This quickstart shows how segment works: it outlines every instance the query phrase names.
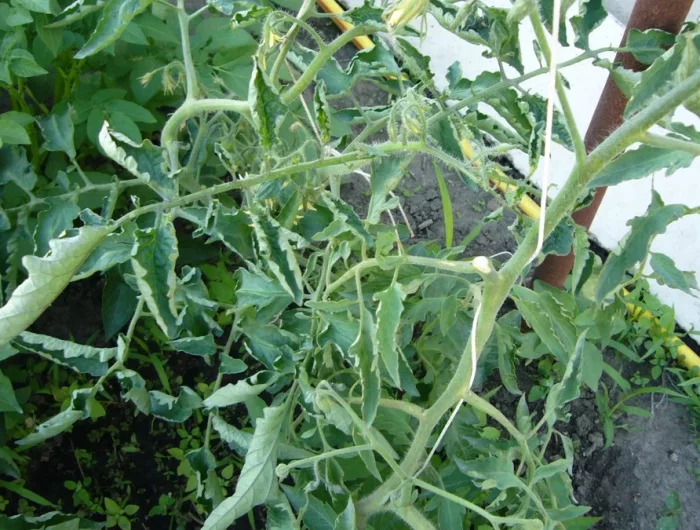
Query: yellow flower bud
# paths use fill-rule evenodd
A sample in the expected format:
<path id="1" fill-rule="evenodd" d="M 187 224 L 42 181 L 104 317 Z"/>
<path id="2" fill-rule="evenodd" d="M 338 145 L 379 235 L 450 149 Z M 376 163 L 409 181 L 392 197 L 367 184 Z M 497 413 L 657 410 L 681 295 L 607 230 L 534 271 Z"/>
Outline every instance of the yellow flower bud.
<path id="1" fill-rule="evenodd" d="M 387 22 L 389 29 L 393 31 L 402 27 L 414 20 L 424 15 L 427 11 L 429 4 L 429 0 L 399 0 L 387 9 L 384 13 L 384 18 Z"/>

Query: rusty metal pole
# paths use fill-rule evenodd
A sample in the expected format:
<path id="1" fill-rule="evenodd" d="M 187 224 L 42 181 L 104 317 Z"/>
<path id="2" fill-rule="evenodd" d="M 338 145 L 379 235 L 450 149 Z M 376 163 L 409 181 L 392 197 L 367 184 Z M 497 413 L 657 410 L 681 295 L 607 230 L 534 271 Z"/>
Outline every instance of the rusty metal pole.
<path id="1" fill-rule="evenodd" d="M 645 30 L 655 28 L 676 34 L 680 31 L 694 0 L 637 0 L 628 23 L 620 45 L 624 46 L 630 29 Z M 589 153 L 595 148 L 623 123 L 623 113 L 628 100 L 609 75 L 585 137 L 585 147 Z M 566 256 L 549 255 L 536 269 L 535 278 L 561 288 L 573 266 L 575 256 L 571 253 Z M 577 224 L 589 229 L 605 195 L 607 187 L 600 187 L 596 191 L 593 201 L 586 207 L 573 213 L 572 217 Z M 637 71 L 645 69 L 647 65 L 640 63 L 629 53 L 619 53 L 614 60 L 625 68 Z"/>

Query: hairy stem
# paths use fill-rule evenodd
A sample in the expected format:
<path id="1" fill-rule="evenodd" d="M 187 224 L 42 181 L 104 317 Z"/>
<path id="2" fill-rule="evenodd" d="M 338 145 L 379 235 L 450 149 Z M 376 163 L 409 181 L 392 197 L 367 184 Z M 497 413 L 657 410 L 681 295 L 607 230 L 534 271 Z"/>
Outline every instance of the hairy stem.
<path id="1" fill-rule="evenodd" d="M 321 69 L 332 57 L 337 51 L 357 37 L 372 34 L 375 30 L 359 25 L 349 31 L 342 34 L 317 53 L 316 57 L 312 61 L 294 85 L 282 94 L 281 99 L 282 103 L 287 106 L 302 94 L 302 93 L 312 82 Z"/>
<path id="2" fill-rule="evenodd" d="M 575 119 L 561 76 L 557 72 L 555 85 L 557 93 L 567 125 L 567 127 L 572 138 L 577 161 L 581 163 L 586 159 L 586 151 L 583 139 L 576 124 Z M 537 40 L 547 61 L 551 69 L 551 53 L 545 29 L 539 14 L 538 9 L 530 9 L 530 19 L 534 29 Z M 552 45 L 557 46 L 556 42 Z"/>
<path id="3" fill-rule="evenodd" d="M 301 26 L 296 20 L 292 26 L 284 37 L 283 42 L 272 68 L 270 75 L 272 82 L 276 84 L 281 69 L 287 55 L 292 46 Z M 297 19 L 302 20 L 306 17 L 306 15 L 313 5 L 313 0 L 304 0 L 297 15 Z"/>
<path id="4" fill-rule="evenodd" d="M 401 411 L 417 419 L 422 421 L 426 410 L 420 406 L 409 402 L 386 398 L 381 398 L 379 402 L 380 407 L 388 408 Z M 349 403 L 357 405 L 364 401 L 360 398 L 349 398 Z"/>
<path id="5" fill-rule="evenodd" d="M 281 477 L 285 477 L 289 471 L 295 468 L 300 468 L 309 467 L 316 463 L 330 458 L 334 458 L 342 456 L 352 455 L 360 452 L 373 449 L 373 444 L 363 444 L 327 451 L 321 454 L 306 458 L 292 461 L 287 464 L 281 464 L 277 466 L 277 474 Z"/>
<path id="6" fill-rule="evenodd" d="M 667 136 L 659 135 L 647 132 L 641 139 L 642 142 L 652 146 L 667 149 L 683 151 L 695 156 L 700 156 L 700 143 L 692 142 Z"/>
<path id="7" fill-rule="evenodd" d="M 390 509 L 414 530 L 435 530 L 435 526 L 414 506 L 410 504 L 393 507 Z"/>
<path id="8" fill-rule="evenodd" d="M 189 27 L 190 18 L 187 14 L 185 6 L 185 0 L 178 0 L 177 7 L 178 21 L 179 21 L 183 61 L 185 67 L 186 81 L 186 100 L 199 98 L 199 87 L 198 80 L 192 57 L 190 44 Z"/>
<path id="9" fill-rule="evenodd" d="M 171 171 L 175 171 L 179 169 L 179 165 L 177 141 L 178 132 L 183 124 L 189 119 L 201 113 L 222 111 L 229 112 L 234 112 L 246 116 L 250 116 L 250 108 L 247 102 L 235 100 L 221 99 L 206 99 L 200 100 L 190 99 L 186 99 L 184 103 L 173 113 L 165 124 L 161 134 L 161 146 L 167 149 Z"/>

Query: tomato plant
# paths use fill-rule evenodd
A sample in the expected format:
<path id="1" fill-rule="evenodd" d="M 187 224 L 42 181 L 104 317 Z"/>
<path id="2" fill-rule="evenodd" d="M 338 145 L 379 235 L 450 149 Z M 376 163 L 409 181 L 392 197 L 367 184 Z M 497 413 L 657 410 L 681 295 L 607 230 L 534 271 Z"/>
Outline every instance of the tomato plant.
<path id="1" fill-rule="evenodd" d="M 339 16 L 349 29 L 331 40 L 318 29 L 326 17 L 311 1 L 280 3 L 298 9 L 296 16 L 270 2 L 211 0 L 198 9 L 162 0 L 114 0 L 65 4 L 56 0 L 15 0 L 0 3 L 0 79 L 8 111 L 0 115 L 0 301 L 0 360 L 9 365 L 35 354 L 70 371 L 70 382 L 55 377 L 65 397 L 52 417 L 0 372 L 0 402 L 5 420 L 0 433 L 0 470 L 21 485 L 22 452 L 107 413 L 103 403 L 119 400 L 155 421 L 199 426 L 179 431 L 180 447 L 169 447 L 189 485 L 185 501 L 162 496 L 154 514 L 189 502 L 206 530 L 224 530 L 249 513 L 262 514 L 268 528 L 589 528 L 597 520 L 574 502 L 571 481 L 574 443 L 556 427 L 584 384 L 596 391 L 603 370 L 611 374 L 601 352 L 621 330 L 627 270 L 645 264 L 652 241 L 669 223 L 697 211 L 681 204 L 665 205 L 657 193 L 645 214 L 630 221 L 630 234 L 603 264 L 570 218 L 595 189 L 686 165 L 700 153 L 700 133 L 672 117 L 679 106 L 699 112 L 698 26 L 688 23 L 678 37 L 659 31 L 631 32 L 625 50 L 650 66 L 643 74 L 629 72 L 602 57 L 616 48 L 590 49 L 587 36 L 606 16 L 600 0 L 586 0 L 568 20 L 582 53 L 552 69 L 552 1 L 517 0 L 511 9 L 494 8 L 483 2 L 399 1 L 383 9 L 369 3 Z M 515 213 L 516 251 L 509 257 L 470 256 L 470 247 L 412 241 L 395 192 L 415 156 L 435 162 L 448 227 L 453 213 L 440 168 L 459 174 L 466 184 L 485 189 Z M 624 124 L 588 154 L 568 103 L 566 78 L 558 71 L 591 58 L 610 70 L 630 98 Z M 517 202 L 533 189 L 503 173 L 498 157 L 514 149 L 526 152 L 534 171 L 552 139 L 576 153 L 577 164 L 565 184 L 535 222 L 517 211 Z M 49 336 L 32 326 L 73 282 L 91 282 L 102 287 L 102 345 Z M 428 59 L 413 45 L 427 16 L 495 59 L 502 68 L 465 78 L 457 62 L 449 69 L 447 89 L 438 90 Z M 82 504 L 97 507 L 76 517 L 61 513 L 1 515 L 2 528 L 101 528 L 89 520 L 107 514 L 107 526 L 131 527 L 131 518 L 145 515 L 133 499 L 104 498 L 105 510 L 88 495 Z M 531 265 L 548 253 L 566 254 L 573 248 L 576 260 L 567 291 L 524 282 Z M 532 408 L 518 386 L 514 363 L 539 360 L 550 378 L 537 389 L 544 405 Z M 214 368 L 215 376 L 191 389 L 163 365 L 180 355 Z M 695 279 L 661 254 L 651 256 L 654 277 L 682 290 L 697 289 Z M 534 26 L 541 69 L 524 72 L 519 29 L 526 21 Z M 500 411 L 482 382 L 494 371 L 505 390 L 520 397 L 515 411 Z M 343 181 L 368 178 L 371 193 L 362 215 L 343 198 Z M 552 75 L 560 110 L 548 111 L 546 99 L 521 87 L 529 78 Z M 388 94 L 389 106 L 364 106 L 351 98 L 354 85 L 369 81 Z M 343 67 L 335 56 L 355 39 L 372 36 L 375 41 Z M 392 34 L 392 48 L 377 35 Z"/>

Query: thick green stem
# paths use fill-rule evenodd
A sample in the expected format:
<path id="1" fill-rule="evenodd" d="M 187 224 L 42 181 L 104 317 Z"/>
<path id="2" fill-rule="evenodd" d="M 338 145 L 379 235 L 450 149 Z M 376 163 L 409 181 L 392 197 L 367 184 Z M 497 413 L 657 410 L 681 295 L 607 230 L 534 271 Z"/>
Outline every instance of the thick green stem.
<path id="1" fill-rule="evenodd" d="M 388 408 L 401 411 L 422 421 L 426 410 L 420 406 L 409 402 L 386 398 L 381 398 L 379 402 L 380 407 Z M 355 404 L 360 404 L 364 401 L 360 398 L 350 398 L 348 403 Z"/>
<path id="2" fill-rule="evenodd" d="M 472 274 L 478 272 L 474 267 L 470 261 L 451 261 L 439 259 L 407 255 L 384 258 L 381 262 L 374 258 L 367 259 L 357 264 L 351 268 L 339 278 L 327 287 L 323 297 L 326 297 L 332 293 L 344 284 L 354 278 L 357 272 L 361 273 L 366 269 L 381 266 L 398 266 L 402 264 L 430 267 L 460 274 Z"/>
<path id="3" fill-rule="evenodd" d="M 393 507 L 390 509 L 403 520 L 410 527 L 414 530 L 436 530 L 434 525 L 417 509 L 412 504 Z"/>
<path id="4" fill-rule="evenodd" d="M 270 74 L 270 78 L 273 83 L 277 83 L 280 71 L 287 55 L 292 46 L 301 26 L 296 20 L 295 22 L 284 37 L 282 45 L 280 48 L 279 53 L 274 63 Z M 302 20 L 305 18 L 307 13 L 313 5 L 313 0 L 304 0 L 300 9 L 297 15 L 297 19 Z"/>
<path id="5" fill-rule="evenodd" d="M 340 165 L 365 159 L 370 160 L 374 156 L 364 153 L 352 153 L 337 157 L 318 160 L 277 169 L 264 174 L 221 184 L 170 200 L 152 204 L 134 210 L 123 216 L 116 222 L 115 229 L 124 224 L 148 213 L 175 208 L 237 189 L 244 189 L 294 174 L 315 169 Z"/>
<path id="6" fill-rule="evenodd" d="M 373 444 L 363 444 L 360 445 L 348 447 L 327 451 L 321 454 L 306 458 L 292 461 L 287 464 L 279 464 L 277 467 L 277 475 L 282 479 L 286 477 L 290 470 L 297 468 L 311 467 L 316 463 L 327 459 L 351 455 L 364 451 L 373 449 Z"/>
<path id="7" fill-rule="evenodd" d="M 164 126 L 161 135 L 161 146 L 167 149 L 171 171 L 176 171 L 179 167 L 177 140 L 178 133 L 182 125 L 189 119 L 201 113 L 222 111 L 229 112 L 234 112 L 246 116 L 250 116 L 250 108 L 247 102 L 243 101 L 223 99 L 206 99 L 200 100 L 188 99 L 172 114 Z"/>
<path id="8" fill-rule="evenodd" d="M 359 25 L 349 31 L 342 34 L 329 44 L 324 49 L 320 50 L 296 83 L 280 96 L 282 103 L 287 106 L 302 94 L 302 93 L 313 81 L 320 70 L 332 57 L 337 51 L 357 37 L 372 34 L 375 30 Z"/>
<path id="9" fill-rule="evenodd" d="M 563 218 L 570 213 L 581 196 L 586 192 L 588 185 L 598 172 L 622 152 L 642 137 L 650 127 L 672 112 L 687 99 L 700 90 L 700 70 L 678 85 L 671 91 L 656 100 L 646 108 L 624 123 L 595 149 L 583 164 L 577 164 L 557 196 L 548 207 L 545 228 L 545 236 L 550 234 Z M 501 274 L 509 285 L 513 285 L 527 261 L 536 247 L 538 232 L 538 228 L 535 224 L 530 230 L 514 255 L 501 270 Z"/>
<path id="10" fill-rule="evenodd" d="M 666 149 L 677 150 L 686 152 L 694 156 L 700 156 L 700 143 L 691 142 L 680 139 L 650 133 L 646 133 L 641 139 L 642 142 L 652 146 L 658 147 Z"/>
<path id="11" fill-rule="evenodd" d="M 555 85 L 557 94 L 562 108 L 569 132 L 572 138 L 577 161 L 582 164 L 586 157 L 586 152 L 585 145 L 575 121 L 575 118 L 564 87 L 561 76 L 557 73 Z M 537 40 L 548 63 L 551 69 L 551 52 L 544 27 L 537 9 L 530 9 L 530 19 L 534 28 Z M 559 43 L 554 43 L 555 47 Z"/>
<path id="12" fill-rule="evenodd" d="M 185 0 L 178 0 L 177 5 L 177 11 L 179 24 L 180 28 L 181 44 L 186 77 L 186 100 L 199 98 L 199 86 L 197 76 L 192 57 L 190 44 L 189 27 L 190 18 L 187 14 L 185 6 Z"/>

